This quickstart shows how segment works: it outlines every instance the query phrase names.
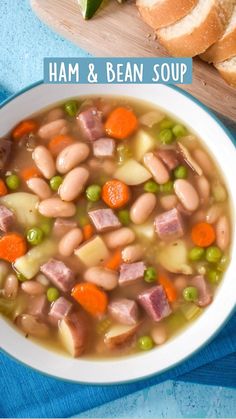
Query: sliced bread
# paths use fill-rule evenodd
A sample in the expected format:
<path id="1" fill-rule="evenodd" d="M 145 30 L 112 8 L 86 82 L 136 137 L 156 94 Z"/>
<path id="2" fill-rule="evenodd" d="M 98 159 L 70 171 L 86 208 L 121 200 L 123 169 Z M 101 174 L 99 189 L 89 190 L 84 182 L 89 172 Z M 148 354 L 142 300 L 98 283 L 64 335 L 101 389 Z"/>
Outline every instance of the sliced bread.
<path id="1" fill-rule="evenodd" d="M 151 27 L 155 29 L 161 28 L 174 23 L 188 14 L 193 8 L 197 4 L 198 0 L 137 0 L 136 4 L 144 21 Z"/>
<path id="2" fill-rule="evenodd" d="M 226 60 L 236 55 L 236 6 L 235 4 L 233 13 L 224 33 L 222 37 L 204 53 L 200 55 L 202 59 L 211 63 L 214 62 L 221 62 Z"/>
<path id="3" fill-rule="evenodd" d="M 160 41 L 172 56 L 185 56 L 192 57 L 202 53 L 220 38 L 223 34 L 233 12 L 235 0 L 199 0 L 195 8 L 186 16 L 174 24 L 157 30 L 157 34 Z"/>
<path id="4" fill-rule="evenodd" d="M 236 56 L 233 57 L 221 63 L 219 63 L 215 64 L 215 66 L 221 75 L 228 84 L 236 88 Z"/>

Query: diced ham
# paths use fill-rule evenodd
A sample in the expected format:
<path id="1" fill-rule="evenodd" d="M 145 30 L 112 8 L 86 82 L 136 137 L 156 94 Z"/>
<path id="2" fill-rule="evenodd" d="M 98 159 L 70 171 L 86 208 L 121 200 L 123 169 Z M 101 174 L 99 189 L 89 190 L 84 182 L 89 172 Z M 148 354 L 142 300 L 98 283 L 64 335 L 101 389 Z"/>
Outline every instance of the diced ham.
<path id="1" fill-rule="evenodd" d="M 14 216 L 13 212 L 4 206 L 2 205 L 0 205 L 0 230 L 2 230 L 4 232 L 8 232 L 11 228 L 14 221 Z"/>
<path id="2" fill-rule="evenodd" d="M 70 291 L 73 285 L 75 277 L 74 272 L 69 268 L 61 261 L 54 259 L 50 259 L 49 261 L 40 267 L 40 271 L 57 287 L 61 290 L 61 291 L 66 292 Z"/>
<path id="3" fill-rule="evenodd" d="M 115 143 L 114 139 L 110 138 L 101 138 L 93 142 L 93 153 L 95 157 L 113 157 L 115 152 Z"/>
<path id="4" fill-rule="evenodd" d="M 136 302 L 135 301 L 124 298 L 119 298 L 121 299 L 112 300 L 108 306 L 108 312 L 114 320 L 123 324 L 128 325 L 133 325 L 137 323 L 138 319 L 138 307 Z"/>
<path id="5" fill-rule="evenodd" d="M 182 237 L 184 234 L 184 225 L 182 217 L 178 209 L 174 208 L 172 210 L 162 213 L 157 216 L 156 217 L 154 222 L 155 230 L 161 240 L 176 239 Z"/>
<path id="6" fill-rule="evenodd" d="M 88 214 L 95 227 L 98 232 L 102 232 L 121 227 L 121 224 L 119 220 L 112 210 L 113 209 L 99 209 L 95 210 L 92 210 L 88 212 Z"/>
<path id="7" fill-rule="evenodd" d="M 85 350 L 88 343 L 88 332 L 89 328 L 85 317 L 81 314 L 76 313 L 72 313 L 62 319 L 59 323 L 59 336 L 65 348 L 70 354 L 71 356 L 76 357 L 80 356 Z"/>
<path id="8" fill-rule="evenodd" d="M 159 286 L 152 287 L 138 295 L 138 300 L 139 302 L 150 317 L 152 320 L 157 322 L 170 315 L 172 311 L 166 296 L 166 294 L 162 286 L 158 285 Z"/>
<path id="9" fill-rule="evenodd" d="M 205 280 L 204 276 L 200 275 L 196 276 L 191 280 L 191 285 L 197 288 L 198 292 L 198 298 L 197 305 L 201 307 L 204 307 L 210 304 L 212 300 L 212 293 L 209 286 Z"/>
<path id="10" fill-rule="evenodd" d="M 68 315 L 72 308 L 72 303 L 65 298 L 63 297 L 59 297 L 52 305 L 49 312 L 49 319 L 52 324 L 57 325 L 59 320 L 61 320 L 66 316 Z"/>
<path id="11" fill-rule="evenodd" d="M 144 263 L 143 261 L 129 264 L 122 264 L 120 267 L 119 284 L 120 286 L 124 286 L 132 284 L 138 281 L 143 278 L 146 267 Z"/>
<path id="12" fill-rule="evenodd" d="M 10 155 L 12 144 L 12 142 L 8 140 L 1 138 L 0 139 L 0 171 L 3 170 L 7 162 Z"/>
<path id="13" fill-rule="evenodd" d="M 38 295 L 40 296 L 31 297 L 31 300 L 30 298 L 29 303 L 27 311 L 28 314 L 35 316 L 39 318 L 43 318 L 47 315 L 48 309 L 48 304 L 47 299 L 45 295 Z"/>
<path id="14" fill-rule="evenodd" d="M 90 141 L 94 141 L 104 136 L 104 128 L 101 119 L 101 117 L 96 107 L 92 107 L 90 108 L 85 110 L 81 112 L 77 115 L 77 122 L 80 128 L 86 139 Z"/>
<path id="15" fill-rule="evenodd" d="M 179 160 L 176 151 L 172 150 L 166 150 L 162 149 L 158 151 L 158 155 L 159 157 L 169 170 L 174 170 L 179 164 Z"/>
<path id="16" fill-rule="evenodd" d="M 62 218 L 56 218 L 53 228 L 53 234 L 57 237 L 59 238 L 63 236 L 71 230 L 77 227 L 77 225 L 76 221 L 70 219 Z"/>

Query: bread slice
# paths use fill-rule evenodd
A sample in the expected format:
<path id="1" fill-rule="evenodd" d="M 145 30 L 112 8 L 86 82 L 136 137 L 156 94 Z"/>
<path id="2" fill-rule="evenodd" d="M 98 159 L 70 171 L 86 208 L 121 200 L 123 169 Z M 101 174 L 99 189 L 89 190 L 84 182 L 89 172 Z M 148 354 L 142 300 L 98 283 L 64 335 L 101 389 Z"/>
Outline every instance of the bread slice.
<path id="1" fill-rule="evenodd" d="M 235 0 L 199 0 L 196 7 L 186 16 L 174 24 L 164 28 L 157 30 L 157 34 L 160 41 L 172 56 L 183 56 L 192 57 L 202 53 L 220 38 L 223 34 L 233 11 Z"/>
<path id="2" fill-rule="evenodd" d="M 204 53 L 200 56 L 202 59 L 211 63 L 214 62 L 221 62 L 226 60 L 236 55 L 236 6 L 235 4 L 233 13 L 224 33 L 222 37 L 214 44 Z"/>
<path id="3" fill-rule="evenodd" d="M 188 14 L 193 8 L 197 4 L 198 0 L 137 0 L 136 4 L 144 21 L 151 27 L 155 29 L 161 28 L 170 25 L 174 23 Z"/>
<path id="4" fill-rule="evenodd" d="M 219 63 L 215 64 L 215 66 L 221 75 L 228 84 L 236 88 L 236 56 L 233 57 L 221 63 Z"/>

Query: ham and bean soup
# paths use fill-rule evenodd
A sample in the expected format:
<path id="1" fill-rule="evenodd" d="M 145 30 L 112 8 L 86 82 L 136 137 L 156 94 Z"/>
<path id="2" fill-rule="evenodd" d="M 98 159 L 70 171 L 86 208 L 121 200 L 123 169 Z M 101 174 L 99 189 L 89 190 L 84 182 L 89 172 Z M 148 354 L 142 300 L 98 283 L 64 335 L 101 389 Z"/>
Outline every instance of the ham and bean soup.
<path id="1" fill-rule="evenodd" d="M 162 111 L 145 103 L 119 98 L 85 98 L 81 100 L 70 100 L 22 121 L 4 138 L 0 139 L 0 312 L 11 320 L 26 338 L 32 338 L 43 345 L 67 353 L 73 357 L 87 356 L 106 357 L 151 350 L 162 344 L 197 318 L 214 299 L 214 295 L 228 264 L 231 226 L 230 204 L 225 183 L 214 161 L 199 139 L 184 126 Z"/>

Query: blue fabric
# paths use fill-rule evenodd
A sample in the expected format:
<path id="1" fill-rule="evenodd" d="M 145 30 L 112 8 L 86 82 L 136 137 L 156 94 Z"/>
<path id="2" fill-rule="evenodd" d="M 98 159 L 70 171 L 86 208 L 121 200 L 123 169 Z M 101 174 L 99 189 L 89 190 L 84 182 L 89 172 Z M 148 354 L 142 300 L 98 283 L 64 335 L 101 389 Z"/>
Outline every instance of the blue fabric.
<path id="1" fill-rule="evenodd" d="M 26 367 L 10 358 L 4 353 L 0 352 L 0 417 L 24 417 L 28 418 L 41 417 L 70 417 L 92 408 L 169 379 L 176 379 L 184 381 L 232 387 L 236 387 L 236 313 L 212 342 L 188 360 L 174 368 L 160 375 L 130 384 L 107 386 L 92 386 L 69 383 L 46 376 Z M 0 103 L 9 93 L 0 88 Z"/>

